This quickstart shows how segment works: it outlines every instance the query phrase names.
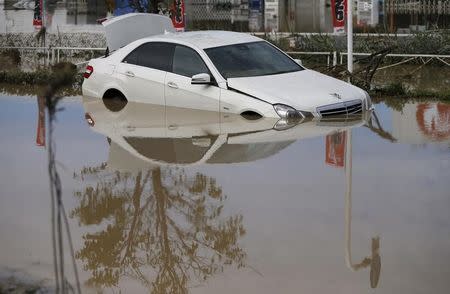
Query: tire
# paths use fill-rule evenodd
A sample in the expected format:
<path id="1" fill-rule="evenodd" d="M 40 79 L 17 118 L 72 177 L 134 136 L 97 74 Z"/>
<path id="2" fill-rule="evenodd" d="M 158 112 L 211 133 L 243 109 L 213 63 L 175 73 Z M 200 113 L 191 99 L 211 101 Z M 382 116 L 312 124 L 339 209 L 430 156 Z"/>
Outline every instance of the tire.
<path id="1" fill-rule="evenodd" d="M 118 112 L 122 110 L 127 104 L 127 99 L 121 96 L 113 96 L 115 97 L 111 97 L 103 98 L 103 100 L 104 104 L 107 109 L 113 112 Z"/>

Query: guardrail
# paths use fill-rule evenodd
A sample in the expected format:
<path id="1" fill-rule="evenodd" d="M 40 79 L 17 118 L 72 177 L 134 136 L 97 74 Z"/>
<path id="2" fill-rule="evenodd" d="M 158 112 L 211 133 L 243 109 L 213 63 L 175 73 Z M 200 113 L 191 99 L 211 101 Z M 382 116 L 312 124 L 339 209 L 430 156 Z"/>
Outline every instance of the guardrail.
<path id="1" fill-rule="evenodd" d="M 450 55 L 421 54 L 398 54 L 393 53 L 385 55 L 388 57 L 395 58 L 393 57 L 407 58 L 407 59 L 397 63 L 378 68 L 379 70 L 391 67 L 409 62 L 420 58 L 423 63 L 428 63 L 432 60 L 435 59 L 448 66 L 450 66 L 450 62 L 445 61 L 445 59 L 450 59 Z M 327 56 L 327 66 L 331 65 L 336 66 L 338 63 L 338 55 L 339 57 L 339 64 L 343 64 L 345 57 L 349 54 L 346 52 L 339 52 L 335 51 L 331 52 L 313 52 L 291 51 L 285 52 L 290 55 L 307 55 L 314 56 L 312 55 Z M 356 57 L 361 56 L 369 56 L 373 53 L 359 53 L 355 52 L 352 54 Z M 424 58 L 428 58 L 428 61 L 423 60 Z"/>
<path id="2" fill-rule="evenodd" d="M 90 52 L 98 51 L 101 52 L 105 52 L 107 48 L 89 47 L 23 47 L 9 46 L 0 47 L 0 50 L 20 50 L 18 51 L 34 50 L 38 52 L 44 53 L 46 58 L 45 61 L 46 66 L 60 62 L 61 51 L 71 51 L 72 53 L 85 51 Z M 83 64 L 89 62 L 87 61 L 76 64 L 78 65 Z"/>
<path id="3" fill-rule="evenodd" d="M 287 32 L 251 32 L 247 34 L 250 34 L 256 36 L 275 36 L 283 38 L 293 37 L 300 36 L 340 36 L 344 37 L 347 35 L 343 35 L 339 33 L 319 33 L 297 32 L 291 32 L 293 33 Z M 410 33 L 355 33 L 352 35 L 357 36 L 380 37 L 408 37 L 417 35 L 418 34 Z"/>
<path id="4" fill-rule="evenodd" d="M 44 53 L 46 58 L 45 63 L 47 65 L 58 63 L 61 59 L 61 51 L 71 51 L 72 53 L 85 51 L 90 52 L 105 52 L 107 48 L 89 47 L 20 47 L 6 46 L 4 47 L 0 47 L 0 50 L 16 49 L 20 51 L 33 50 Z M 406 63 L 416 59 L 422 59 L 423 63 L 427 63 L 434 59 L 439 61 L 445 65 L 450 66 L 450 55 L 420 54 L 398 54 L 393 53 L 385 55 L 388 57 L 406 58 L 406 59 L 398 63 L 379 68 L 382 69 Z M 287 51 L 286 53 L 293 56 L 325 56 L 327 59 L 327 66 L 336 66 L 338 63 L 343 65 L 344 59 L 347 55 L 347 52 L 339 52 L 335 51 L 329 52 L 316 52 L 294 51 Z M 369 56 L 373 53 L 366 53 L 356 52 L 352 54 L 356 57 L 361 56 Z M 84 61 L 76 64 L 79 65 L 85 64 L 89 61 Z M 427 61 L 423 60 L 425 58 L 429 59 Z"/>

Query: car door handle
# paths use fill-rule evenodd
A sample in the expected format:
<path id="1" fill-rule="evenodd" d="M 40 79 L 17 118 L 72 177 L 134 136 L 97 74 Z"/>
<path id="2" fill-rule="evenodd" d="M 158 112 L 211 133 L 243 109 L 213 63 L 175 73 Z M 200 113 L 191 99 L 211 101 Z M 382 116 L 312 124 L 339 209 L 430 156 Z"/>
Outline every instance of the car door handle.
<path id="1" fill-rule="evenodd" d="M 167 84 L 170 88 L 177 89 L 178 89 L 178 85 L 176 83 L 172 82 L 168 82 L 168 84 Z"/>
<path id="2" fill-rule="evenodd" d="M 130 71 L 126 71 L 125 74 L 126 76 L 131 77 L 135 77 L 135 74 L 134 73 Z"/>

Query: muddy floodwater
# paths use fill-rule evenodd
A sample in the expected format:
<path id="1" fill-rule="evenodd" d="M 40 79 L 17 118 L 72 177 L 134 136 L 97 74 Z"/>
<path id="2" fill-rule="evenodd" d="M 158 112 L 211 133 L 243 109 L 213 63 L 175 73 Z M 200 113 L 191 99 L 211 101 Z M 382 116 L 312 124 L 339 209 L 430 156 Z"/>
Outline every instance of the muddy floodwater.
<path id="1" fill-rule="evenodd" d="M 63 203 L 68 218 L 82 293 L 409 293 L 450 293 L 450 104 L 435 102 L 410 102 L 393 110 L 383 103 L 375 105 L 375 115 L 342 120 L 308 121 L 294 126 L 265 119 L 256 120 L 210 113 L 204 114 L 177 109 L 167 109 L 130 103 L 122 109 L 106 108 L 102 102 L 70 96 L 62 101 L 55 123 L 54 139 L 57 169 L 61 178 Z M 54 284 L 51 214 L 47 153 L 49 146 L 45 111 L 37 98 L 2 95 L 0 102 L 0 279 L 16 278 L 36 281 L 51 289 Z M 64 234 L 65 276 L 70 285 L 75 285 L 67 238 Z"/>

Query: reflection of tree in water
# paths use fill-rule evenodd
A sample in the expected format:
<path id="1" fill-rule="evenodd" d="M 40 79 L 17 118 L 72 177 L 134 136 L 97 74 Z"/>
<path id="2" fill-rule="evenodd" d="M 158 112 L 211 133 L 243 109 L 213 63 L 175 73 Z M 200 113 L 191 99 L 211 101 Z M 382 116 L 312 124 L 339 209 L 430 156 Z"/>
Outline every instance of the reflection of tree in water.
<path id="1" fill-rule="evenodd" d="M 133 175 L 116 172 L 115 174 L 104 177 L 98 184 L 85 186 L 82 190 L 75 193 L 81 204 L 71 212 L 71 216 L 78 218 L 81 225 L 104 225 L 104 230 L 94 233 L 88 233 L 83 236 L 85 246 L 76 253 L 76 257 L 84 262 L 84 270 L 92 272 L 92 276 L 87 283 L 93 286 L 116 287 L 121 277 L 130 277 L 139 281 L 156 293 L 187 293 L 188 281 L 193 279 L 201 281 L 222 270 L 224 265 L 235 264 L 239 268 L 244 266 L 245 253 L 238 243 L 238 239 L 245 234 L 241 215 L 224 217 L 223 203 L 226 198 L 213 178 L 198 174 L 192 179 L 181 169 L 155 169 Z M 83 170 L 80 177 L 84 183 L 88 176 L 104 174 L 103 168 Z"/>

